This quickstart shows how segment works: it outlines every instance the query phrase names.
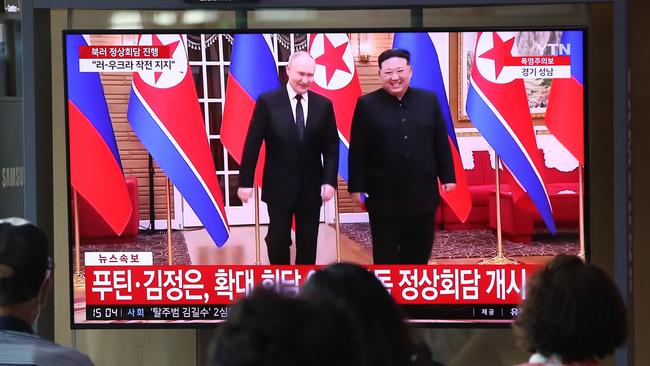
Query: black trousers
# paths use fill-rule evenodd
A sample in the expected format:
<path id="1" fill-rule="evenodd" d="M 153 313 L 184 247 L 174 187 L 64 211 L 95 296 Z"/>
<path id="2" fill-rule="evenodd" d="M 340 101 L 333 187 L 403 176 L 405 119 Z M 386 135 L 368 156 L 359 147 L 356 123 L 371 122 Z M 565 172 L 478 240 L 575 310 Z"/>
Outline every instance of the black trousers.
<path id="1" fill-rule="evenodd" d="M 427 264 L 430 257 L 434 238 L 434 214 L 410 215 L 382 215 L 369 211 L 369 218 L 372 238 L 373 256 L 373 264 Z"/>
<path id="2" fill-rule="evenodd" d="M 281 209 L 268 204 L 268 212 L 270 221 L 266 240 L 270 264 L 281 265 L 286 265 L 290 264 L 290 255 L 292 218 L 295 213 L 296 223 L 296 259 L 295 264 L 315 264 L 320 210 L 320 206 L 312 207 L 305 207 L 299 206 L 294 209 Z"/>

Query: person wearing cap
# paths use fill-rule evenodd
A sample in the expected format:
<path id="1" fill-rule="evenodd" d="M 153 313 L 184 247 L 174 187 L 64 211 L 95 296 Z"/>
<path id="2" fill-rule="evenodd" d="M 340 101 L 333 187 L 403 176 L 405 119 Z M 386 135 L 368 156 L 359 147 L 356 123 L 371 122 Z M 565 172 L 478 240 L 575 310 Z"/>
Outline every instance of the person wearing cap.
<path id="1" fill-rule="evenodd" d="M 88 357 L 74 349 L 59 345 L 36 335 L 33 329 L 36 323 L 41 309 L 45 306 L 52 283 L 52 262 L 48 254 L 48 241 L 44 233 L 34 225 L 23 219 L 17 218 L 0 219 L 0 364 L 49 366 L 54 365 L 62 366 L 71 365 L 79 366 L 94 365 Z"/>

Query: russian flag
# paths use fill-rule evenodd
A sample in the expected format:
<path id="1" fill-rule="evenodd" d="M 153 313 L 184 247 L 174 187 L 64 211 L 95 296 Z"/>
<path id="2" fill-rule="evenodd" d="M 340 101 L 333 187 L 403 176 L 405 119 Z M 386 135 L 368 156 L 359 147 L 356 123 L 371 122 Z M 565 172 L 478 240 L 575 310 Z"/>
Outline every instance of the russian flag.
<path id="1" fill-rule="evenodd" d="M 218 182 L 192 75 L 187 58 L 185 37 L 177 34 L 141 35 L 139 45 L 168 46 L 174 61 L 172 69 L 163 72 L 145 71 L 134 74 L 127 115 L 132 128 L 138 137 L 195 212 L 217 246 L 221 247 L 227 241 L 229 234 L 221 191 Z"/>
<path id="2" fill-rule="evenodd" d="M 256 101 L 260 94 L 279 88 L 280 84 L 276 63 L 268 43 L 262 34 L 236 34 L 234 38 L 228 82 L 226 92 L 223 118 L 220 134 L 223 145 L 238 163 L 241 163 L 242 155 L 246 137 Z M 255 184 L 261 186 L 265 154 L 265 147 L 263 143 L 255 172 Z"/>
<path id="3" fill-rule="evenodd" d="M 68 111 L 71 185 L 83 199 L 87 201 L 117 235 L 121 235 L 130 219 L 132 212 L 132 206 L 122 169 L 120 158 L 104 94 L 99 75 L 94 72 L 80 72 L 79 61 L 79 48 L 89 44 L 82 35 L 66 35 Z"/>
<path id="4" fill-rule="evenodd" d="M 545 123 L 551 132 L 569 151 L 579 162 L 582 167 L 584 163 L 584 106 L 583 35 L 582 31 L 562 31 L 560 51 L 566 50 L 570 52 L 570 60 L 571 78 L 556 78 L 552 81 L 548 104 L 545 117 Z"/>
<path id="5" fill-rule="evenodd" d="M 357 99 L 362 94 L 361 87 L 355 65 L 348 34 L 343 33 L 310 34 L 309 41 L 309 51 L 316 63 L 316 69 L 311 90 L 330 99 L 333 105 L 339 137 L 339 174 L 347 183 L 348 179 L 348 159 L 351 124 Z"/>
<path id="6" fill-rule="evenodd" d="M 418 33 L 394 33 L 393 48 L 400 48 L 408 50 L 412 56 L 410 62 L 414 70 L 411 85 L 415 87 L 425 89 L 435 93 L 438 99 L 446 125 L 453 158 L 457 189 L 451 192 L 445 192 L 440 188 L 441 196 L 460 220 L 465 222 L 470 212 L 472 204 L 467 181 L 459 152 L 459 148 L 449 106 L 446 89 L 443 81 L 439 57 L 430 34 L 422 32 Z"/>
<path id="7" fill-rule="evenodd" d="M 537 208 L 551 233 L 556 233 L 550 200 L 541 172 L 543 163 L 537 149 L 537 145 L 523 80 L 513 78 L 507 73 L 502 73 L 506 59 L 511 56 L 515 39 L 513 33 L 484 32 L 478 34 L 472 67 L 466 107 L 469 118 L 504 162 L 520 186 L 528 195 Z"/>

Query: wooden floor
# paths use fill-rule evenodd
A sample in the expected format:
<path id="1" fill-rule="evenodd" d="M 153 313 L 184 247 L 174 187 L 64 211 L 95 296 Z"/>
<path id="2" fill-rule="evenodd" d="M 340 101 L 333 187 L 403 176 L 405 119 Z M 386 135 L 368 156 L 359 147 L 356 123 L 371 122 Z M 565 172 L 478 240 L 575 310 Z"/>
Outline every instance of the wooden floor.
<path id="1" fill-rule="evenodd" d="M 205 230 L 188 231 L 184 232 L 192 264 L 255 264 L 256 260 L 255 237 L 255 226 L 237 226 L 231 228 L 230 237 L 227 243 L 221 248 L 216 247 Z M 328 225 L 322 223 L 319 228 L 316 264 L 327 264 L 336 262 L 336 231 Z M 368 264 L 372 263 L 370 250 L 355 244 L 347 237 L 341 236 L 341 256 L 344 261 L 362 264 Z M 262 264 L 269 264 L 266 244 L 264 240 L 267 230 L 267 226 L 263 224 L 260 228 L 260 258 Z M 292 264 L 295 260 L 295 245 L 292 245 L 290 251 Z"/>
<path id="2" fill-rule="evenodd" d="M 221 248 L 215 247 L 207 232 L 203 229 L 184 232 L 192 264 L 255 264 L 256 260 L 255 239 L 255 226 L 237 226 L 231 227 L 230 240 Z M 319 231 L 316 264 L 328 264 L 336 262 L 336 233 L 335 229 L 325 224 L 320 224 Z M 372 254 L 371 249 L 360 246 L 344 235 L 341 235 L 341 261 L 363 264 L 372 264 Z M 260 228 L 260 254 L 261 264 L 268 264 L 267 248 L 264 240 L 267 230 L 267 226 L 263 224 Z M 436 259 L 435 263 L 472 264 L 486 258 L 458 258 L 456 259 Z M 519 261 L 525 263 L 544 263 L 553 258 L 548 256 L 513 257 Z M 295 257 L 295 245 L 291 246 L 291 260 L 293 264 Z"/>

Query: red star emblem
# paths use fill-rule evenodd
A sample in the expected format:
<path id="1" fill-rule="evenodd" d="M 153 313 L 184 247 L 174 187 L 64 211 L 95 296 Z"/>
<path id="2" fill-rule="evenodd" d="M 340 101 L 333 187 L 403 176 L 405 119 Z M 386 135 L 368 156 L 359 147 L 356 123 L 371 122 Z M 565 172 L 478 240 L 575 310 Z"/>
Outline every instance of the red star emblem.
<path id="1" fill-rule="evenodd" d="M 315 59 L 316 63 L 325 67 L 326 75 L 326 81 L 328 85 L 336 70 L 340 70 L 348 73 L 352 73 L 343 60 L 343 55 L 348 45 L 347 43 L 344 43 L 335 48 L 328 37 L 324 35 L 323 37 L 324 41 L 324 53 Z"/>
<path id="2" fill-rule="evenodd" d="M 505 60 L 511 57 L 511 51 L 514 44 L 515 39 L 514 37 L 509 40 L 505 42 L 500 37 L 497 32 L 493 32 L 493 48 L 483 53 L 479 57 L 491 59 L 495 62 L 495 78 L 498 78 L 505 64 Z"/>
<path id="3" fill-rule="evenodd" d="M 153 35 L 152 38 L 152 46 L 167 46 L 169 49 L 169 54 L 173 59 L 173 55 L 180 42 L 180 40 L 178 40 L 169 44 L 165 45 L 163 44 L 157 35 Z M 162 74 L 162 72 L 154 72 L 154 79 L 155 83 L 157 83 Z"/>

